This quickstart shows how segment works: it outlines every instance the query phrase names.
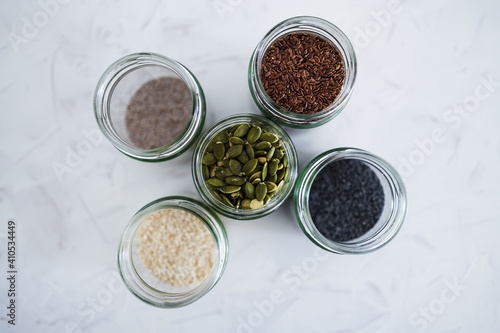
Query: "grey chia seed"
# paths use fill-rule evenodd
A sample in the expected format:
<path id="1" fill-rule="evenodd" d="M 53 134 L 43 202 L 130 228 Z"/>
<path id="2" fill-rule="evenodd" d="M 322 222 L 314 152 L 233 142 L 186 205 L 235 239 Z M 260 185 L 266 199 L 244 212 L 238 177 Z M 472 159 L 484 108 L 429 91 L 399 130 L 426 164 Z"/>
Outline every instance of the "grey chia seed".
<path id="1" fill-rule="evenodd" d="M 185 129 L 190 119 L 192 107 L 192 97 L 189 89 L 185 82 L 178 78 L 174 77 L 162 77 L 147 82 L 138 89 L 132 97 L 127 107 L 126 120 L 126 124 L 130 140 L 133 145 L 139 148 L 146 149 L 153 149 L 161 147 L 175 140 Z"/>

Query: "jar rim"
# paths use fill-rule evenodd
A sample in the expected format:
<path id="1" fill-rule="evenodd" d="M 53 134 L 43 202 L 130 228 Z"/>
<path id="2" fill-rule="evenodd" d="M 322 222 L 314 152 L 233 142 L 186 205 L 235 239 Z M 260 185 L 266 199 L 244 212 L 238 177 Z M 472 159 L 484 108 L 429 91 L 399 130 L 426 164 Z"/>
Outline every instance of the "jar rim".
<path id="1" fill-rule="evenodd" d="M 339 254 L 361 254 L 371 252 L 385 245 L 394 238 L 401 228 L 406 215 L 407 205 L 407 195 L 403 180 L 395 168 L 383 159 L 367 151 L 357 148 L 344 147 L 329 150 L 315 157 L 305 168 L 299 176 L 294 191 L 294 203 L 295 215 L 299 225 L 306 236 L 314 243 L 320 247 L 328 251 Z M 333 241 L 322 235 L 316 227 L 311 217 L 308 206 L 309 190 L 315 178 L 322 168 L 328 164 L 341 159 L 356 159 L 365 163 L 379 172 L 388 182 L 391 194 L 391 212 L 388 216 L 386 221 L 369 237 L 365 239 L 342 242 Z"/>
<path id="2" fill-rule="evenodd" d="M 206 107 L 204 93 L 196 77 L 183 65 L 175 60 L 156 53 L 146 52 L 140 52 L 127 55 L 117 60 L 108 67 L 100 77 L 94 93 L 94 114 L 100 130 L 116 149 L 128 156 L 141 161 L 152 162 L 162 161 L 174 158 L 182 154 L 191 146 L 201 133 L 205 118 Z M 115 131 L 110 116 L 110 102 L 116 87 L 123 78 L 130 73 L 149 66 L 160 66 L 172 72 L 187 85 L 192 97 L 191 114 L 185 129 L 174 139 L 163 146 L 152 149 L 144 149 L 136 147 L 124 141 Z"/>
<path id="3" fill-rule="evenodd" d="M 336 26 L 332 23 L 321 18 L 309 16 L 299 16 L 287 19 L 279 23 L 270 30 L 257 45 L 252 55 L 249 66 L 248 77 L 248 81 L 252 97 L 262 112 L 271 117 L 281 124 L 290 127 L 296 127 L 300 128 L 320 126 L 335 118 L 345 107 L 351 96 L 356 77 L 357 69 L 357 62 L 355 52 L 351 43 L 345 34 Z M 303 32 L 316 34 L 325 39 L 336 47 L 341 54 L 345 65 L 346 75 L 344 83 L 340 94 L 332 104 L 324 110 L 315 113 L 301 114 L 286 110 L 269 97 L 264 88 L 261 82 L 260 75 L 260 69 L 263 57 L 267 49 L 274 41 L 283 36 L 294 32 Z"/>
<path id="4" fill-rule="evenodd" d="M 196 200 L 187 197 L 179 196 L 171 196 L 157 199 L 147 204 L 137 211 L 126 226 L 122 234 L 119 245 L 117 258 L 119 271 L 123 281 L 130 292 L 143 301 L 151 305 L 162 308 L 175 308 L 188 305 L 202 297 L 214 287 L 221 277 L 225 269 L 227 263 L 229 246 L 227 235 L 223 224 L 216 214 L 206 205 Z M 209 274 L 204 281 L 192 289 L 185 292 L 180 292 L 172 293 L 161 291 L 147 283 L 136 270 L 133 263 L 132 255 L 134 238 L 138 229 L 147 216 L 154 212 L 163 209 L 180 209 L 188 212 L 196 216 L 207 228 L 213 237 L 216 246 L 214 264 Z"/>
<path id="5" fill-rule="evenodd" d="M 210 128 L 205 131 L 195 147 L 191 167 L 193 181 L 198 192 L 204 201 L 212 207 L 219 213 L 227 217 L 242 220 L 256 219 L 267 215 L 279 208 L 279 207 L 293 191 L 298 174 L 298 156 L 294 145 L 289 135 L 277 124 L 269 119 L 259 115 L 246 113 L 247 114 L 238 114 L 226 117 L 213 124 Z M 238 123 L 256 123 L 272 129 L 280 138 L 283 142 L 283 147 L 288 157 L 288 163 L 289 167 L 287 183 L 283 186 L 282 190 L 270 199 L 268 203 L 257 209 L 248 210 L 232 208 L 220 202 L 206 185 L 203 176 L 201 160 L 206 149 L 213 137 L 222 130 Z"/>

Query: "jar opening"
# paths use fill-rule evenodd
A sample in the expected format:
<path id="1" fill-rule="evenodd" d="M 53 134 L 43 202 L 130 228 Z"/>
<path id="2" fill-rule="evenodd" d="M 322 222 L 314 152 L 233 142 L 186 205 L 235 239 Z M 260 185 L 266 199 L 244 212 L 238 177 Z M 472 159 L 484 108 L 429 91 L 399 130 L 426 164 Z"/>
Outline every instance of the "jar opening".
<path id="1" fill-rule="evenodd" d="M 346 254 L 366 253 L 374 250 L 385 244 L 394 237 L 401 226 L 406 213 L 406 192 L 403 183 L 396 170 L 386 162 L 375 155 L 359 149 L 351 148 L 339 148 L 323 153 L 310 162 L 300 177 L 295 190 L 294 199 L 297 219 L 304 233 L 317 245 L 331 252 Z M 331 166 L 344 161 L 357 161 L 349 168 L 339 169 L 330 174 L 333 183 L 329 183 L 322 174 Z M 331 199 L 330 206 L 322 206 L 316 202 L 310 201 L 327 197 Z M 314 182 L 317 178 L 326 184 L 322 187 L 315 186 Z M 317 214 L 320 208 L 325 208 L 320 212 L 325 213 L 323 217 Z"/>

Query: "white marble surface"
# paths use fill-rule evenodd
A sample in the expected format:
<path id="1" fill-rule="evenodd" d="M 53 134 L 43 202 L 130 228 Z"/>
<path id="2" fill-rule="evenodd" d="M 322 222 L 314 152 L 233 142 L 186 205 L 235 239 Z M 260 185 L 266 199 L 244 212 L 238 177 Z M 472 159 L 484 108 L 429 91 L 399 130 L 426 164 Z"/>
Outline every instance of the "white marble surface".
<path id="1" fill-rule="evenodd" d="M 290 332 L 361 333 L 466 332 L 500 332 L 500 174 L 500 0 L 464 1 L 403 1 L 392 8 L 394 1 L 266 1 L 262 0 L 172 1 L 99 1 L 73 0 L 47 9 L 51 15 L 42 13 L 44 1 L 0 1 L 0 217 L 1 221 L 0 332 Z M 208 110 L 205 128 L 226 115 L 244 112 L 259 113 L 251 100 L 246 79 L 248 62 L 254 47 L 271 27 L 282 20 L 297 15 L 321 16 L 339 26 L 356 45 L 359 68 L 354 94 L 345 111 L 332 122 L 313 130 L 289 130 L 298 150 L 302 168 L 314 156 L 332 147 L 349 146 L 364 148 L 390 161 L 404 173 L 410 202 L 407 219 L 400 233 L 388 246 L 371 254 L 359 256 L 324 255 L 302 234 L 293 216 L 290 200 L 275 213 L 259 220 L 243 222 L 223 218 L 230 240 L 230 256 L 225 275 L 211 292 L 191 306 L 171 311 L 145 305 L 125 290 L 117 275 L 116 254 L 118 239 L 129 218 L 144 204 L 159 197 L 178 194 L 198 198 L 188 170 L 192 150 L 172 161 L 156 164 L 140 163 L 117 152 L 107 140 L 92 145 L 89 153 L 59 180 L 53 169 L 54 162 L 64 163 L 69 151 L 85 144 L 85 132 L 96 129 L 91 100 L 97 79 L 109 64 L 125 54 L 151 50 L 179 60 L 194 72 L 206 92 Z M 6 225 L 9 218 L 17 220 L 17 326 L 6 323 Z M 269 304 L 272 294 L 283 294 L 272 311 L 255 304 Z M 396 8 L 395 13 L 376 18 L 373 13 Z M 427 156 L 417 142 L 427 142 Z M 296 273 L 303 264 L 310 273 Z M 401 160 L 413 161 L 412 171 Z M 38 30 L 28 29 L 36 19 Z M 428 145 L 433 136 L 439 141 Z"/>

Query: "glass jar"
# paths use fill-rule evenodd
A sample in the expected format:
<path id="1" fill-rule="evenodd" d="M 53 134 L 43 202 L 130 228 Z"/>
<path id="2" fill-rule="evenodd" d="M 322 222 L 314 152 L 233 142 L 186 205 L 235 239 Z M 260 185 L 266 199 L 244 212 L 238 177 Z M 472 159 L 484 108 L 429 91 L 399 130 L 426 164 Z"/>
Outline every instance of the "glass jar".
<path id="1" fill-rule="evenodd" d="M 296 151 L 291 139 L 283 129 L 272 121 L 264 117 L 251 114 L 238 114 L 223 119 L 216 123 L 207 130 L 196 145 L 191 166 L 193 179 L 196 189 L 205 202 L 206 202 L 219 213 L 227 217 L 242 220 L 246 220 L 259 218 L 269 214 L 277 209 L 285 200 L 293 190 L 298 173 L 298 159 Z M 255 124 L 268 131 L 277 135 L 282 142 L 284 150 L 288 160 L 288 175 L 281 190 L 275 195 L 265 204 L 261 207 L 256 209 L 238 209 L 225 204 L 218 199 L 207 185 L 203 176 L 202 166 L 202 160 L 208 146 L 216 135 L 223 130 L 237 124 Z"/>
<path id="2" fill-rule="evenodd" d="M 151 305 L 163 308 L 175 308 L 187 305 L 197 300 L 213 288 L 222 275 L 225 268 L 228 256 L 228 243 L 225 228 L 215 213 L 204 204 L 189 198 L 176 196 L 159 199 L 148 204 L 139 210 L 132 218 L 123 232 L 119 246 L 118 255 L 118 264 L 120 273 L 125 284 L 130 291 L 141 300 Z M 145 266 L 139 255 L 139 228 L 149 214 L 162 209 L 180 209 L 192 214 L 199 218 L 207 228 L 212 236 L 215 244 L 215 253 L 214 264 L 209 274 L 199 285 L 186 287 L 173 286 L 162 281 L 152 275 Z"/>
<path id="3" fill-rule="evenodd" d="M 338 148 L 322 153 L 311 161 L 299 176 L 294 192 L 294 201 L 295 215 L 302 230 L 311 241 L 320 247 L 328 251 L 339 254 L 360 254 L 370 252 L 377 249 L 386 244 L 394 237 L 401 227 L 406 215 L 407 203 L 407 197 L 404 184 L 398 172 L 388 163 L 379 157 L 366 151 L 354 148 Z M 380 217 L 374 226 L 362 236 L 352 240 L 343 242 L 332 241 L 321 234 L 314 223 L 309 210 L 309 193 L 314 180 L 322 168 L 330 163 L 343 159 L 355 159 L 364 163 L 377 175 L 385 194 L 385 203 Z"/>
<path id="4" fill-rule="evenodd" d="M 248 79 L 251 94 L 256 104 L 265 115 L 272 118 L 282 125 L 298 128 L 307 128 L 319 126 L 326 123 L 338 115 L 345 107 L 351 95 L 356 75 L 357 67 L 354 49 L 349 40 L 341 30 L 331 23 L 320 18 L 303 16 L 288 19 L 280 23 L 270 30 L 258 44 L 250 60 Z M 318 35 L 328 41 L 338 49 L 344 61 L 346 75 L 342 89 L 336 100 L 324 110 L 316 113 L 306 114 L 301 114 L 289 111 L 281 107 L 270 98 L 266 92 L 261 82 L 260 74 L 260 70 L 263 58 L 269 46 L 278 39 L 290 33 L 306 33 Z"/>
<path id="5" fill-rule="evenodd" d="M 193 74 L 179 62 L 155 53 L 134 53 L 126 56 L 116 61 L 103 73 L 96 87 L 94 98 L 94 111 L 97 122 L 102 132 L 118 150 L 128 156 L 142 161 L 155 162 L 171 159 L 178 156 L 187 150 L 198 137 L 204 124 L 205 114 L 205 100 L 202 88 Z M 135 146 L 130 139 L 126 124 L 127 107 L 132 97 L 139 88 L 149 81 L 164 77 L 173 77 L 181 79 L 186 85 L 192 95 L 191 113 L 184 130 L 173 140 L 160 147 L 152 149 L 143 149 Z"/>

